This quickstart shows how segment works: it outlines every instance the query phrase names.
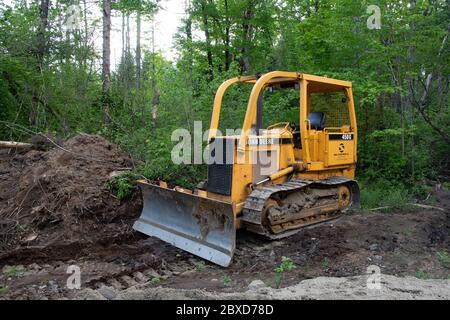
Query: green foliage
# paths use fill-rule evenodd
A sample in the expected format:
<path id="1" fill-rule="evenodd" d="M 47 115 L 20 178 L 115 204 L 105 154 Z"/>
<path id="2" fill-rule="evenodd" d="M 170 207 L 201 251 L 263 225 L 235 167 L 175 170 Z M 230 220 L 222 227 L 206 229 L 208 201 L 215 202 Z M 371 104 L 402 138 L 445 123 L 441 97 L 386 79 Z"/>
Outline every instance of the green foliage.
<path id="1" fill-rule="evenodd" d="M 3 294 L 5 294 L 8 290 L 9 289 L 8 286 L 6 286 L 0 285 L 0 295 Z"/>
<path id="2" fill-rule="evenodd" d="M 200 261 L 195 263 L 195 268 L 197 272 L 200 272 L 204 270 L 206 266 L 205 262 L 204 261 Z"/>
<path id="3" fill-rule="evenodd" d="M 450 191 L 450 182 L 444 182 L 443 185 L 444 190 Z"/>
<path id="4" fill-rule="evenodd" d="M 137 177 L 134 173 L 124 173 L 115 177 L 106 183 L 106 188 L 121 201 L 126 199 L 132 195 L 133 191 L 136 187 L 136 183 Z"/>
<path id="5" fill-rule="evenodd" d="M 416 272 L 415 277 L 419 279 L 426 280 L 430 278 L 430 276 L 428 272 L 421 270 L 420 270 Z"/>
<path id="6" fill-rule="evenodd" d="M 296 266 L 294 262 L 288 257 L 282 256 L 282 261 L 280 265 L 275 268 L 275 272 L 279 273 L 283 273 L 287 271 L 290 271 L 296 268 Z"/>
<path id="7" fill-rule="evenodd" d="M 276 272 L 275 277 L 275 285 L 277 289 L 280 287 L 282 282 L 283 276 L 286 272 L 294 270 L 297 267 L 293 261 L 288 257 L 282 256 L 282 260 L 279 266 L 278 266 L 273 270 Z"/>
<path id="8" fill-rule="evenodd" d="M 8 266 L 4 272 L 8 277 L 16 277 L 18 273 L 18 270 L 16 266 Z"/>
<path id="9" fill-rule="evenodd" d="M 98 129 L 100 122 L 98 121 L 100 114 L 95 107 L 101 85 L 99 77 L 89 69 L 86 57 L 95 56 L 91 47 L 81 47 L 79 39 L 72 46 L 67 44 L 66 33 L 59 30 L 46 31 L 43 38 L 48 40 L 44 47 L 44 64 L 40 65 L 38 57 L 38 34 L 29 30 L 38 30 L 40 21 L 38 6 L 34 2 L 28 6 L 23 2 L 17 2 L 11 7 L 6 6 L 0 9 L 0 49 L 2 53 L 0 57 L 0 102 L 2 106 L 0 113 L 1 120 L 20 124 L 38 131 L 56 131 L 63 136 L 80 130 L 88 132 Z M 64 6 L 50 7 L 49 18 L 50 25 L 63 15 Z M 0 135 L 10 138 L 14 137 L 23 138 L 23 132 L 3 132 L 3 125 L 0 129 Z"/>
<path id="10" fill-rule="evenodd" d="M 325 256 L 321 262 L 321 266 L 324 271 L 328 270 L 329 266 L 329 259 L 326 257 Z"/>
<path id="11" fill-rule="evenodd" d="M 162 280 L 158 277 L 152 277 L 150 281 L 150 284 L 153 285 L 158 285 L 161 281 Z"/>
<path id="12" fill-rule="evenodd" d="M 395 209 L 399 209 L 404 208 L 407 203 L 411 202 L 412 194 L 410 190 L 402 184 L 397 183 L 397 184 L 388 181 L 380 180 L 376 181 L 375 183 L 371 183 L 364 181 L 360 181 L 361 195 L 361 205 L 363 209 L 370 209 L 380 207 L 389 207 Z"/>
<path id="13" fill-rule="evenodd" d="M 379 130 L 375 130 L 366 138 L 367 142 L 365 147 L 363 142 L 362 150 L 361 165 L 366 168 L 364 171 L 364 177 L 369 180 L 384 180 L 397 181 L 418 180 L 423 178 L 424 176 L 432 174 L 431 168 L 426 167 L 430 160 L 429 157 L 430 153 L 425 149 L 412 148 L 407 141 L 416 139 L 418 130 L 415 126 L 411 126 L 405 129 L 397 128 Z M 402 148 L 402 139 L 406 139 L 404 148 Z M 414 163 L 414 171 L 412 166 Z"/>
<path id="14" fill-rule="evenodd" d="M 224 286 L 230 286 L 232 282 L 232 280 L 230 276 L 226 275 L 224 275 L 222 281 Z"/>
<path id="15" fill-rule="evenodd" d="M 112 9 L 120 11 L 126 13 L 140 12 L 140 13 L 151 16 L 156 12 L 158 8 L 157 3 L 158 0 L 153 1 L 145 0 L 121 0 L 117 1 L 112 1 Z"/>
<path id="16" fill-rule="evenodd" d="M 449 254 L 445 251 L 442 251 L 437 253 L 437 258 L 439 262 L 442 266 L 446 268 L 450 268 L 450 258 Z"/>

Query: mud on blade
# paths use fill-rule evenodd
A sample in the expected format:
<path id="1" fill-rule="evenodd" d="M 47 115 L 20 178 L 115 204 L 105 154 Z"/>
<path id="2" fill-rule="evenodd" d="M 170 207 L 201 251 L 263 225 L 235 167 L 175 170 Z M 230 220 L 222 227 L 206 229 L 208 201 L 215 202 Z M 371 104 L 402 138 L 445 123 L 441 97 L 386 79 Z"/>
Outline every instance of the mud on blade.
<path id="1" fill-rule="evenodd" d="M 236 234 L 234 216 L 231 205 L 227 203 L 169 189 L 139 181 L 139 185 L 143 194 L 144 206 L 140 219 L 134 223 L 134 229 L 147 235 L 156 237 L 188 252 L 225 267 L 230 264 L 234 252 Z"/>

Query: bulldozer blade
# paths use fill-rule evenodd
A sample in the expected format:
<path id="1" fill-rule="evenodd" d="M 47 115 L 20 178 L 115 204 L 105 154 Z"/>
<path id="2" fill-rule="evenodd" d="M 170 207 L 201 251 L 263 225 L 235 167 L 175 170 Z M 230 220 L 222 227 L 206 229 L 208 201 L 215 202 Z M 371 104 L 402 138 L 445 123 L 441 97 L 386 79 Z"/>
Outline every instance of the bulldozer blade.
<path id="1" fill-rule="evenodd" d="M 143 193 L 144 207 L 141 215 L 132 228 L 149 236 L 156 237 L 186 251 L 227 268 L 234 254 L 236 233 L 235 226 L 235 219 L 231 204 L 158 186 L 142 181 L 137 182 Z"/>

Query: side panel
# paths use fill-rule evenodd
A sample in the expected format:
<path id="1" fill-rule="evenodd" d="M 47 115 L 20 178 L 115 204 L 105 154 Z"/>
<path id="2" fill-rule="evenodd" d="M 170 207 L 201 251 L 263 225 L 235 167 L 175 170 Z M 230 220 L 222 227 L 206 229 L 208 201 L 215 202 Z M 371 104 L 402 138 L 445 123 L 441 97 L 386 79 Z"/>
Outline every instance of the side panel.
<path id="1" fill-rule="evenodd" d="M 249 186 L 252 183 L 258 182 L 272 174 L 287 167 L 295 162 L 292 138 L 292 134 L 288 131 L 282 130 L 271 130 L 271 132 L 266 132 L 259 136 L 249 136 L 245 151 L 242 157 L 238 156 L 239 151 L 235 148 L 235 163 L 233 167 L 233 184 L 231 200 L 235 206 L 235 213 L 239 213 L 244 202 L 252 191 Z"/>
<path id="2" fill-rule="evenodd" d="M 326 155 L 327 155 L 325 163 L 326 166 L 332 166 L 353 164 L 355 157 L 355 146 L 354 133 L 328 133 L 326 136 L 327 143 L 326 144 Z"/>

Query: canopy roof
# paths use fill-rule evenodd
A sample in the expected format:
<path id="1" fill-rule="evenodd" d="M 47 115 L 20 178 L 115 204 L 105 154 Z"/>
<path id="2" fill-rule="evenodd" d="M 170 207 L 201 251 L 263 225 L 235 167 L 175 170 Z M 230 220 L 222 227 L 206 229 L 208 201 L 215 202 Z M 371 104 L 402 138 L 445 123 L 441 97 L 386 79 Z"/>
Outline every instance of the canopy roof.
<path id="1" fill-rule="evenodd" d="M 324 77 L 301 73 L 291 72 L 292 76 L 285 77 L 277 77 L 270 79 L 267 83 L 267 85 L 271 85 L 292 86 L 296 84 L 299 80 L 303 79 L 308 81 L 308 90 L 310 93 L 325 92 L 334 92 L 341 91 L 346 88 L 351 88 L 352 86 L 351 82 L 340 80 Z M 240 82 L 254 84 L 262 75 L 256 76 L 246 76 L 240 77 Z"/>

